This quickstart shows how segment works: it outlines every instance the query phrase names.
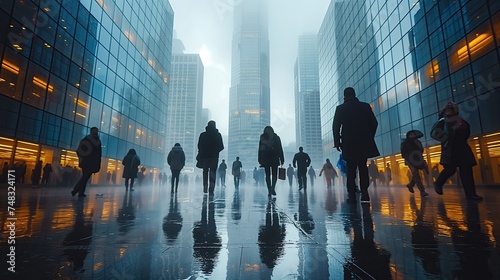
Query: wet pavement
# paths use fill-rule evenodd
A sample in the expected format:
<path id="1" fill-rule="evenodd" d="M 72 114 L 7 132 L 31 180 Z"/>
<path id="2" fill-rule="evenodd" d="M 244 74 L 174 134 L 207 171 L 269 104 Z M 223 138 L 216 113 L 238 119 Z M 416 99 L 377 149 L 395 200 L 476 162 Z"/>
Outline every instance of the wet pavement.
<path id="1" fill-rule="evenodd" d="M 203 194 L 200 186 L 193 184 L 181 185 L 176 195 L 170 193 L 170 186 L 143 185 L 128 193 L 123 186 L 88 186 L 86 198 L 71 197 L 69 188 L 42 187 L 37 189 L 21 186 L 16 187 L 15 222 L 15 273 L 8 272 L 7 256 L 11 245 L 7 245 L 9 218 L 6 184 L 2 186 L 0 215 L 3 227 L 0 248 L 1 271 L 0 279 L 500 279 L 499 248 L 495 238 L 500 235 L 500 187 L 478 188 L 478 193 L 486 198 L 481 202 L 466 202 L 461 188 L 445 187 L 443 196 L 438 196 L 429 188 L 430 196 L 424 199 L 412 194 L 403 186 L 386 186 L 370 187 L 371 204 L 346 204 L 347 195 L 344 187 L 338 185 L 327 189 L 322 181 L 317 181 L 305 191 L 279 181 L 276 198 L 268 199 L 266 188 L 247 183 L 236 189 L 230 184 L 225 187 L 217 187 L 213 197 Z"/>

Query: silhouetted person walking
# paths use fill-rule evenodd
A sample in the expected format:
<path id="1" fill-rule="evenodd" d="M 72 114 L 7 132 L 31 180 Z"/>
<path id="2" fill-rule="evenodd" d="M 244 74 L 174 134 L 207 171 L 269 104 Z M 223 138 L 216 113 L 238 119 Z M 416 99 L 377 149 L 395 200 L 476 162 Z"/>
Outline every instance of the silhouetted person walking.
<path id="1" fill-rule="evenodd" d="M 221 186 L 225 187 L 225 180 L 226 176 L 227 164 L 226 165 L 224 158 L 218 168 L 219 175 L 221 182 Z"/>
<path id="2" fill-rule="evenodd" d="M 330 186 L 334 185 L 335 177 L 339 176 L 338 175 L 334 167 L 328 158 L 327 158 L 325 163 L 320 171 L 319 176 L 320 178 L 322 174 L 324 171 L 327 187 L 332 187 Z"/>
<path id="3" fill-rule="evenodd" d="M 218 162 L 219 154 L 224 148 L 222 137 L 218 130 L 217 130 L 215 121 L 212 120 L 208 122 L 206 127 L 206 131 L 201 133 L 199 137 L 198 144 L 198 154 L 197 159 L 199 163 L 197 166 L 201 166 L 203 169 L 203 192 L 213 194 L 215 189 L 216 173 Z"/>
<path id="4" fill-rule="evenodd" d="M 122 162 L 124 166 L 123 174 L 122 178 L 126 179 L 125 180 L 126 191 L 128 191 L 129 185 L 129 180 L 130 182 L 130 191 L 133 191 L 134 180 L 138 177 L 138 166 L 141 164 L 140 159 L 137 155 L 135 149 L 130 149 L 127 154 L 124 158 Z"/>
<path id="5" fill-rule="evenodd" d="M 353 88 L 349 87 L 344 90 L 344 103 L 336 108 L 333 124 L 334 147 L 336 147 L 338 151 L 342 151 L 342 155 L 347 165 L 347 186 L 349 202 L 356 203 L 356 186 L 355 181 L 357 168 L 359 171 L 360 183 L 361 191 L 361 201 L 369 201 L 369 195 L 367 190 L 369 185 L 369 180 L 368 169 L 366 163 L 368 158 L 379 156 L 380 154 L 375 143 L 374 138 L 378 123 L 369 104 L 359 101 Z"/>
<path id="6" fill-rule="evenodd" d="M 289 164 L 289 167 L 287 169 L 287 175 L 289 183 L 289 186 L 292 187 L 293 183 L 293 179 L 295 172 L 295 171 L 291 164 Z"/>
<path id="7" fill-rule="evenodd" d="M 50 179 L 50 176 L 53 170 L 51 164 L 47 162 L 43 169 L 42 182 L 42 184 L 48 184 Z"/>
<path id="8" fill-rule="evenodd" d="M 370 183 L 373 183 L 373 186 L 376 187 L 377 187 L 378 172 L 378 168 L 374 160 L 372 160 L 368 167 L 368 170 L 370 178 Z"/>
<path id="9" fill-rule="evenodd" d="M 40 177 L 42 173 L 42 161 L 38 161 L 35 166 L 34 168 L 31 176 L 32 186 L 34 188 L 38 187 L 38 185 L 40 181 Z"/>
<path id="10" fill-rule="evenodd" d="M 455 173 L 458 167 L 463 189 L 467 199 L 474 200 L 482 200 L 482 198 L 476 194 L 476 189 L 474 180 L 472 167 L 477 164 L 473 153 L 467 141 L 470 136 L 470 127 L 469 123 L 462 119 L 459 115 L 459 109 L 456 103 L 448 102 L 440 114 L 440 120 L 436 123 L 431 132 L 431 136 L 435 139 L 441 142 L 442 149 L 440 163 L 444 168 L 439 174 L 438 178 L 434 183 L 435 191 L 440 195 L 444 194 L 442 188 L 446 181 Z"/>
<path id="11" fill-rule="evenodd" d="M 239 161 L 239 157 L 236 157 L 236 159 L 232 164 L 232 174 L 234 177 L 234 183 L 235 187 L 239 187 L 239 185 L 241 177 L 241 173 L 242 165 L 241 161 Z"/>
<path id="12" fill-rule="evenodd" d="M 401 152 L 402 156 L 405 160 L 405 163 L 408 167 L 411 173 L 411 179 L 407 186 L 410 193 L 415 193 L 413 189 L 416 184 L 418 188 L 422 197 L 429 196 L 425 191 L 420 174 L 420 170 L 423 170 L 426 166 L 423 157 L 423 145 L 417 138 L 423 136 L 420 131 L 411 130 L 406 133 L 406 139 L 402 142 L 401 147 Z"/>
<path id="13" fill-rule="evenodd" d="M 167 162 L 170 166 L 171 172 L 172 172 L 171 183 L 171 193 L 173 193 L 174 191 L 174 180 L 175 182 L 175 191 L 176 193 L 178 188 L 179 180 L 180 173 L 183 168 L 185 164 L 185 154 L 182 147 L 181 147 L 180 143 L 175 143 L 168 155 L 167 158 Z"/>
<path id="14" fill-rule="evenodd" d="M 265 172 L 265 178 L 268 190 L 268 195 L 276 195 L 275 188 L 277 180 L 277 174 L 278 166 L 284 164 L 284 156 L 281 142 L 280 137 L 276 134 L 271 126 L 266 126 L 263 133 L 260 137 L 259 144 L 258 157 L 258 161 L 261 167 L 263 167 Z"/>
<path id="15" fill-rule="evenodd" d="M 98 135 L 98 127 L 91 127 L 90 134 L 80 141 L 79 146 L 77 150 L 77 154 L 79 159 L 79 166 L 82 170 L 82 175 L 80 179 L 76 184 L 74 188 L 71 193 L 73 197 L 77 192 L 79 197 L 84 197 L 87 183 L 92 174 L 99 172 L 101 164 L 101 158 L 102 154 L 101 149 L 101 142 Z"/>
<path id="16" fill-rule="evenodd" d="M 300 191 L 302 188 L 306 189 L 307 187 L 307 167 L 309 167 L 311 160 L 308 154 L 303 152 L 303 147 L 299 147 L 299 152 L 295 154 L 293 159 L 292 161 L 294 168 L 297 168 L 297 175 L 298 179 L 299 189 Z"/>
<path id="17" fill-rule="evenodd" d="M 310 182 L 311 186 L 314 186 L 314 181 L 316 178 L 316 174 L 314 168 L 311 166 L 308 171 L 309 179 L 310 177 Z"/>

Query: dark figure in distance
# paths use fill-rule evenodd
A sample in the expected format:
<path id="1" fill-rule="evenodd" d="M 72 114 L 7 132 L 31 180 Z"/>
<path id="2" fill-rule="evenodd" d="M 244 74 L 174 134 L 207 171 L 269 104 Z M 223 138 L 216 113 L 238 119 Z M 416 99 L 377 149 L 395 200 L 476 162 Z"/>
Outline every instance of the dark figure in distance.
<path id="1" fill-rule="evenodd" d="M 271 126 L 266 126 L 264 129 L 263 134 L 261 134 L 259 142 L 258 159 L 260 166 L 264 168 L 265 174 L 265 178 L 268 190 L 268 195 L 276 195 L 275 188 L 277 180 L 277 171 L 279 165 L 283 165 L 284 161 L 284 156 L 281 142 L 280 137 L 276 134 Z"/>
<path id="2" fill-rule="evenodd" d="M 50 179 L 50 176 L 53 170 L 51 164 L 47 162 L 43 169 L 42 182 L 42 184 L 48 184 Z"/>
<path id="3" fill-rule="evenodd" d="M 208 122 L 206 127 L 206 131 L 201 133 L 199 137 L 198 144 L 198 155 L 197 159 L 199 163 L 203 169 L 203 192 L 213 194 L 215 189 L 216 173 L 218 162 L 219 154 L 224 148 L 222 137 L 217 128 L 216 127 L 216 122 L 212 120 Z"/>
<path id="4" fill-rule="evenodd" d="M 36 164 L 34 169 L 33 170 L 31 177 L 32 183 L 32 187 L 35 188 L 38 186 L 40 179 L 40 177 L 42 173 L 42 161 L 38 161 Z"/>
<path id="5" fill-rule="evenodd" d="M 368 158 L 375 157 L 380 155 L 374 139 L 378 123 L 369 104 L 359 101 L 356 97 L 354 89 L 349 87 L 344 90 L 344 103 L 336 108 L 333 124 L 333 131 L 334 145 L 338 151 L 342 151 L 342 155 L 347 165 L 347 186 L 349 202 L 356 203 L 356 186 L 355 181 L 357 168 L 359 171 L 361 192 L 361 201 L 369 201 L 369 196 L 368 192 L 369 180 L 368 169 L 366 163 Z"/>
<path id="6" fill-rule="evenodd" d="M 440 163 L 444 168 L 440 173 L 437 179 L 434 183 L 435 190 L 439 195 L 443 195 L 443 186 L 448 179 L 455 174 L 458 167 L 463 189 L 467 199 L 474 200 L 482 200 L 482 198 L 476 194 L 476 189 L 474 180 L 472 167 L 477 164 L 473 153 L 467 141 L 470 136 L 470 127 L 469 123 L 459 117 L 459 109 L 456 103 L 448 102 L 440 114 L 440 119 L 431 132 L 431 136 L 435 139 L 440 140 L 442 149 Z"/>
<path id="7" fill-rule="evenodd" d="M 299 147 L 299 152 L 295 154 L 293 159 L 292 161 L 294 168 L 297 168 L 297 173 L 299 188 L 300 191 L 302 188 L 307 189 L 307 167 L 309 167 L 311 160 L 308 154 L 303 152 L 303 147 Z"/>
<path id="8" fill-rule="evenodd" d="M 111 179 L 111 173 L 109 170 L 106 175 L 106 183 L 109 184 Z"/>
<path id="9" fill-rule="evenodd" d="M 224 187 L 225 187 L 225 180 L 226 176 L 227 164 L 226 165 L 224 158 L 219 166 L 218 170 L 221 183 L 221 186 Z"/>
<path id="10" fill-rule="evenodd" d="M 17 177 L 19 181 L 17 182 L 24 184 L 25 182 L 26 171 L 27 167 L 25 162 L 23 161 L 18 167 L 18 171 L 16 171 L 16 179 Z"/>
<path id="11" fill-rule="evenodd" d="M 182 147 L 181 147 L 180 143 L 175 143 L 168 155 L 167 158 L 167 162 L 170 166 L 171 172 L 172 172 L 171 183 L 171 193 L 174 193 L 174 180 L 175 182 L 175 192 L 177 192 L 179 181 L 179 179 L 180 173 L 183 168 L 185 164 L 185 154 Z"/>
<path id="12" fill-rule="evenodd" d="M 311 166 L 308 171 L 308 173 L 310 180 L 311 186 L 314 186 L 314 181 L 316 178 L 316 174 L 314 168 Z"/>
<path id="13" fill-rule="evenodd" d="M 232 164 L 232 174 L 234 177 L 234 183 L 235 187 L 239 187 L 239 185 L 241 177 L 242 165 L 241 161 L 239 161 L 239 157 L 236 157 L 236 159 Z"/>
<path id="14" fill-rule="evenodd" d="M 116 184 L 116 171 L 113 171 L 111 177 L 112 183 L 113 185 Z"/>
<path id="15" fill-rule="evenodd" d="M 129 180 L 130 182 L 130 190 L 133 191 L 134 189 L 133 187 L 135 178 L 137 178 L 138 172 L 138 167 L 140 164 L 140 159 L 137 155 L 135 149 L 130 149 L 127 154 L 124 158 L 122 162 L 124 166 L 122 179 L 123 178 L 125 179 L 125 183 L 126 191 L 128 191 L 129 185 Z"/>
<path id="16" fill-rule="evenodd" d="M 369 174 L 370 178 L 370 182 L 374 184 L 372 185 L 375 187 L 377 187 L 378 172 L 378 168 L 373 159 L 368 167 Z"/>
<path id="17" fill-rule="evenodd" d="M 287 175 L 289 183 L 289 186 L 292 187 L 293 183 L 293 179 L 295 172 L 295 171 L 291 164 L 289 164 L 289 167 L 287 169 Z"/>
<path id="18" fill-rule="evenodd" d="M 82 175 L 80 179 L 76 184 L 74 188 L 71 193 L 73 197 L 77 192 L 79 197 L 84 197 L 87 183 L 93 173 L 99 172 L 101 165 L 101 158 L 102 154 L 101 147 L 101 142 L 98 135 L 98 127 L 91 127 L 90 134 L 80 141 L 79 146 L 77 150 L 77 154 L 79 159 L 79 166 L 82 170 Z"/>
<path id="19" fill-rule="evenodd" d="M 319 176 L 320 178 L 324 171 L 326 183 L 328 188 L 333 186 L 335 183 L 335 179 L 338 175 L 335 169 L 328 158 L 327 158 L 325 163 L 320 171 Z"/>

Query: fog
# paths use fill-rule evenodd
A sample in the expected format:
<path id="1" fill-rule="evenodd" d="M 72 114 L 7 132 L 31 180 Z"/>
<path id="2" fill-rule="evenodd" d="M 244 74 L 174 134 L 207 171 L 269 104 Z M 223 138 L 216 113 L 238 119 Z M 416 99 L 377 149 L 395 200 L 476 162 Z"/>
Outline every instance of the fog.
<path id="1" fill-rule="evenodd" d="M 203 107 L 210 109 L 212 119 L 216 120 L 218 128 L 224 136 L 228 134 L 228 120 L 229 110 L 228 105 L 231 74 L 231 51 L 233 12 L 234 7 L 239 4 L 242 0 L 169 0 L 175 13 L 174 26 L 176 37 L 184 43 L 186 53 L 199 53 L 205 66 Z M 330 0 L 316 0 L 312 1 L 296 0 L 269 0 L 269 21 L 271 108 L 271 124 L 280 136 L 284 145 L 295 142 L 294 89 L 294 65 L 297 54 L 298 36 L 304 33 L 312 33 L 317 34 L 329 4 Z"/>

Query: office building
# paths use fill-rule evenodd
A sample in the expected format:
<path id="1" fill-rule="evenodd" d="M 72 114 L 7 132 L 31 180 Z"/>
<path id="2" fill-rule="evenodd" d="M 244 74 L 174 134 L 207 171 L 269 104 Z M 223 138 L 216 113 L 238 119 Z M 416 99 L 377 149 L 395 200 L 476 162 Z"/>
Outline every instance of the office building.
<path id="1" fill-rule="evenodd" d="M 316 35 L 300 35 L 298 42 L 298 55 L 295 63 L 294 72 L 295 108 L 296 132 L 296 137 L 297 149 L 301 145 L 311 158 L 313 167 L 320 167 L 324 162 L 322 150 L 321 129 L 320 99 L 319 86 L 319 74 L 318 61 L 317 42 Z"/>
<path id="2" fill-rule="evenodd" d="M 448 101 L 453 101 L 459 105 L 462 117 L 471 125 L 470 145 L 479 164 L 473 168 L 476 184 L 491 184 L 500 182 L 500 123 L 496 120 L 500 118 L 500 111 L 495 109 L 500 102 L 499 50 L 500 40 L 500 4 L 496 1 L 404 1 L 397 3 L 382 1 L 334 1 L 330 5 L 318 34 L 322 125 L 323 141 L 325 156 L 337 159 L 339 154 L 333 150 L 331 127 L 336 106 L 342 103 L 343 89 L 349 86 L 354 87 L 360 100 L 370 104 L 379 122 L 375 140 L 382 155 L 375 160 L 381 171 L 389 163 L 394 184 L 407 184 L 407 168 L 400 154 L 400 145 L 407 131 L 414 129 L 422 131 L 424 136 L 421 140 L 425 147 L 424 155 L 430 168 L 436 166 L 439 170 L 440 145 L 429 136 L 432 125 L 438 120 L 438 113 Z"/>
<path id="3" fill-rule="evenodd" d="M 232 46 L 231 85 L 229 99 L 229 112 L 228 159 L 233 160 L 239 156 L 244 168 L 257 165 L 257 154 L 259 138 L 265 126 L 270 125 L 270 92 L 268 21 L 267 0 L 243 0 L 240 4 L 235 6 L 234 15 L 234 26 Z"/>
<path id="4" fill-rule="evenodd" d="M 91 179 L 93 183 L 105 183 L 107 173 L 117 172 L 117 178 L 121 177 L 121 161 L 129 149 L 134 148 L 149 173 L 164 165 L 166 114 L 173 28 L 173 11 L 168 1 L 61 1 L 13 1 L 3 1 L 0 8 L 1 28 L 3 36 L 0 43 L 1 66 L 0 75 L 0 163 L 18 164 L 24 161 L 28 164 L 26 179 L 37 160 L 57 166 L 78 166 L 78 160 L 75 151 L 80 140 L 89 133 L 90 127 L 98 127 L 102 144 L 102 162 L 101 171 Z"/>

